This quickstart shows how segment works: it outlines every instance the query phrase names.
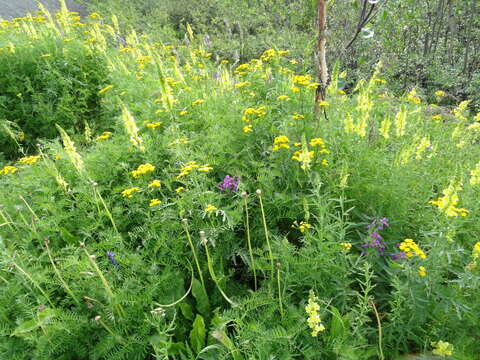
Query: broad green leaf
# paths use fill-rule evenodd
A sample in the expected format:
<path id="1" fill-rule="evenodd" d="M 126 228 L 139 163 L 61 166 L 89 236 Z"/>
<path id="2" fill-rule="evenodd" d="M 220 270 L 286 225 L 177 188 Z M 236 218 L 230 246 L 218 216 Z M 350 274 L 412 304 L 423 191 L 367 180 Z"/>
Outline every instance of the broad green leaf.
<path id="1" fill-rule="evenodd" d="M 203 317 L 197 313 L 195 320 L 194 320 L 192 329 L 190 333 L 190 342 L 193 349 L 197 354 L 203 349 L 205 345 L 206 335 L 205 323 Z"/>

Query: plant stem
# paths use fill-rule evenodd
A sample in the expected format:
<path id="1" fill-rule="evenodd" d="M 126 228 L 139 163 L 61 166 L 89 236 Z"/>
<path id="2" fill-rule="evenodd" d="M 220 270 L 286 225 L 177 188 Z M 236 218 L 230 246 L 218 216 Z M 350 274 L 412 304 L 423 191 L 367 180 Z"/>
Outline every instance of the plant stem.
<path id="1" fill-rule="evenodd" d="M 370 301 L 370 305 L 371 305 L 373 309 L 377 320 L 379 336 L 379 341 L 378 345 L 379 349 L 379 356 L 380 360 L 384 360 L 384 356 L 382 346 L 382 328 L 380 318 L 378 312 L 374 303 L 372 302 L 374 301 Z"/>
<path id="2" fill-rule="evenodd" d="M 247 241 L 250 258 L 253 270 L 254 278 L 254 289 L 257 290 L 257 283 L 256 268 L 252 250 L 250 234 L 249 221 L 249 214 L 248 210 L 247 197 L 248 196 L 246 193 L 242 193 L 243 199 L 244 197 L 244 202 L 246 217 L 246 221 Z"/>
<path id="3" fill-rule="evenodd" d="M 187 226 L 188 220 L 183 218 L 182 223 L 186 232 L 188 241 L 193 254 L 199 276 L 205 293 L 207 293 L 201 269 L 199 263 L 199 262 L 194 245 L 191 236 L 189 232 L 188 225 Z"/>
<path id="4" fill-rule="evenodd" d="M 21 273 L 31 281 L 34 285 L 42 294 L 47 300 L 48 302 L 52 307 L 53 309 L 54 305 L 48 296 L 45 292 L 35 280 L 24 270 L 17 264 L 13 262 L 13 266 L 18 269 Z"/>
<path id="5" fill-rule="evenodd" d="M 274 274 L 274 264 L 273 255 L 270 243 L 269 238 L 266 220 L 263 204 L 261 193 L 261 190 L 257 190 L 256 192 L 259 198 L 260 208 L 261 208 L 262 218 L 265 236 L 267 244 L 271 266 L 271 270 L 272 278 L 273 280 Z"/>
<path id="6" fill-rule="evenodd" d="M 277 270 L 277 277 L 278 293 L 279 305 L 281 317 L 283 318 L 284 314 L 283 310 L 283 306 L 281 290 L 280 273 L 281 264 L 279 263 L 278 262 L 276 266 Z"/>
<path id="7" fill-rule="evenodd" d="M 63 286 L 67 292 L 73 299 L 77 305 L 80 305 L 80 303 L 76 297 L 75 296 L 73 292 L 69 287 L 62 277 L 58 269 L 55 264 L 51 255 L 51 252 L 48 245 L 48 239 L 45 239 L 45 244 L 47 252 L 48 255 L 51 263 L 57 276 L 61 282 Z"/>

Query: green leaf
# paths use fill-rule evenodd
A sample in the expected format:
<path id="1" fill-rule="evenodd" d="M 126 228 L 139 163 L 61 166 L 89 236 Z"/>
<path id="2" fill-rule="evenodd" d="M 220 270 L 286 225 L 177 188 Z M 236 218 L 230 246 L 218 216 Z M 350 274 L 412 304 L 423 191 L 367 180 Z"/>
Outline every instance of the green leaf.
<path id="1" fill-rule="evenodd" d="M 183 316 L 187 319 L 191 321 L 195 320 L 194 319 L 194 315 L 192 306 L 189 304 L 184 302 L 180 304 L 179 305 L 180 309 Z"/>
<path id="2" fill-rule="evenodd" d="M 193 349 L 197 354 L 203 349 L 205 345 L 206 335 L 205 323 L 203 318 L 201 315 L 197 314 L 195 319 L 193 323 L 193 327 L 190 333 L 190 342 Z"/>
<path id="3" fill-rule="evenodd" d="M 196 308 L 198 312 L 204 316 L 204 318 L 209 319 L 210 317 L 210 305 L 208 296 L 205 291 L 201 284 L 197 279 L 193 279 L 192 292 L 193 296 L 195 297 L 196 303 Z"/>
<path id="4" fill-rule="evenodd" d="M 38 314 L 36 318 L 28 320 L 19 325 L 13 332 L 10 336 L 21 336 L 31 332 L 48 323 L 51 319 L 55 317 L 55 313 L 54 310 L 48 308 Z"/>

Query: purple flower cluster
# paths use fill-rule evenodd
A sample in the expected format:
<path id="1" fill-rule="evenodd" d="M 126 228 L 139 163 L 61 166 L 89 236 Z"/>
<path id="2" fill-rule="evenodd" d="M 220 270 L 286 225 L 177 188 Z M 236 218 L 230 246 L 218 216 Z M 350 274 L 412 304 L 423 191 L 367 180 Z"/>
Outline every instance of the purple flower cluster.
<path id="1" fill-rule="evenodd" d="M 369 234 L 366 242 L 360 246 L 364 249 L 373 248 L 377 249 L 378 253 L 382 256 L 385 254 L 385 250 L 387 243 L 383 239 L 379 232 L 380 231 L 389 226 L 388 222 L 388 218 L 384 217 L 380 218 L 375 218 L 370 224 L 365 227 L 369 232 Z M 366 250 L 362 251 L 363 256 L 366 254 Z"/>
<path id="2" fill-rule="evenodd" d="M 113 252 L 109 251 L 107 252 L 107 256 L 112 264 L 116 267 L 120 266 L 118 265 L 120 264 L 116 261 L 115 256 L 115 254 Z"/>
<path id="3" fill-rule="evenodd" d="M 397 253 L 392 253 L 388 255 L 390 256 L 392 260 L 396 261 L 398 260 L 405 259 L 407 258 L 405 252 L 401 252 Z"/>
<path id="4" fill-rule="evenodd" d="M 229 190 L 234 191 L 232 192 L 237 192 L 240 182 L 240 177 L 235 176 L 233 177 L 226 175 L 224 179 L 222 184 L 219 184 L 219 187 L 222 192 Z"/>

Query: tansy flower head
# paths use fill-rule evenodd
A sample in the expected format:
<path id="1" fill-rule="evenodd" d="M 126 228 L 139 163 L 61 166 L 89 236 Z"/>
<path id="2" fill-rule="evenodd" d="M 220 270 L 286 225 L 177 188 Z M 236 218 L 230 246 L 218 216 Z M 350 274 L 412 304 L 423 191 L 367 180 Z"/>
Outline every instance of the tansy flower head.
<path id="1" fill-rule="evenodd" d="M 153 207 L 161 204 L 162 202 L 158 199 L 152 199 L 149 204 L 150 207 Z"/>
<path id="2" fill-rule="evenodd" d="M 36 163 L 40 157 L 41 156 L 30 156 L 28 157 L 24 157 L 19 160 L 20 163 L 28 165 L 32 165 Z"/>
<path id="3" fill-rule="evenodd" d="M 140 191 L 140 188 L 138 187 L 131 187 L 133 188 L 126 189 L 121 192 L 122 197 L 131 198 L 135 192 Z"/>
<path id="4" fill-rule="evenodd" d="M 148 174 L 146 173 L 153 172 L 155 169 L 156 168 L 152 165 L 148 163 L 144 164 L 139 165 L 137 169 L 131 172 L 131 174 L 134 178 L 138 178 L 141 175 Z"/>
<path id="5" fill-rule="evenodd" d="M 453 353 L 453 345 L 447 342 L 443 341 L 439 341 L 437 342 L 432 342 L 431 345 L 435 348 L 432 350 L 432 354 L 442 356 L 440 357 L 451 356 Z"/>
<path id="6" fill-rule="evenodd" d="M 218 209 L 214 206 L 210 204 L 203 210 L 208 214 L 209 214 L 217 210 Z"/>
<path id="7" fill-rule="evenodd" d="M 148 184 L 148 187 L 152 188 L 157 187 L 161 187 L 161 183 L 160 180 L 154 180 Z"/>
<path id="8" fill-rule="evenodd" d="M 244 129 L 242 129 L 244 133 L 247 133 L 252 131 L 253 126 L 252 125 L 248 125 L 244 127 L 242 128 Z"/>
<path id="9" fill-rule="evenodd" d="M 423 277 L 426 276 L 426 268 L 424 266 L 420 266 L 418 269 L 418 272 L 419 276 Z"/>
<path id="10" fill-rule="evenodd" d="M 17 167 L 13 166 L 6 166 L 0 170 L 0 174 L 5 175 L 11 174 L 15 173 L 18 169 Z"/>
<path id="11" fill-rule="evenodd" d="M 161 122 L 156 122 L 152 123 L 148 123 L 146 126 L 148 127 L 146 128 L 155 129 L 158 127 L 163 123 Z"/>

